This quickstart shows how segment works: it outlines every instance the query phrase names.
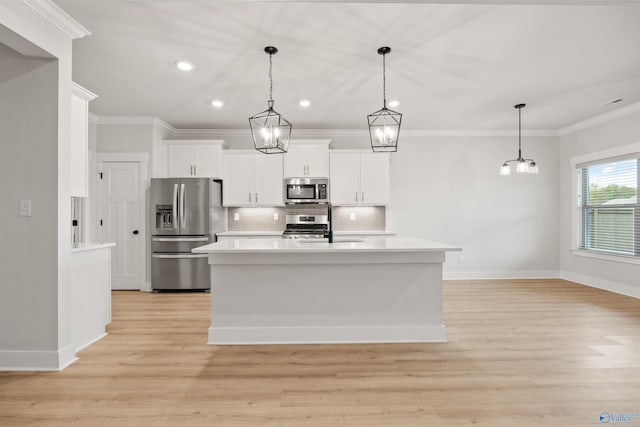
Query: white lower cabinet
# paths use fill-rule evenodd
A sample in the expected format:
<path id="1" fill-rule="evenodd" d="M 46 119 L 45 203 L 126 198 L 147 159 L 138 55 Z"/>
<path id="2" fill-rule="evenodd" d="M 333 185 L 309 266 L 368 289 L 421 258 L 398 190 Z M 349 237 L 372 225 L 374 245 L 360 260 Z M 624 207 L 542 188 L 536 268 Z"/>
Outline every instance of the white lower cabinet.
<path id="1" fill-rule="evenodd" d="M 277 206 L 283 206 L 283 159 L 281 154 L 265 154 L 242 150 L 229 150 L 224 153 L 223 182 L 223 205 L 240 207 Z"/>
<path id="2" fill-rule="evenodd" d="M 390 157 L 388 153 L 374 153 L 362 150 L 330 150 L 330 195 L 332 204 L 337 205 L 385 205 L 390 203 Z"/>

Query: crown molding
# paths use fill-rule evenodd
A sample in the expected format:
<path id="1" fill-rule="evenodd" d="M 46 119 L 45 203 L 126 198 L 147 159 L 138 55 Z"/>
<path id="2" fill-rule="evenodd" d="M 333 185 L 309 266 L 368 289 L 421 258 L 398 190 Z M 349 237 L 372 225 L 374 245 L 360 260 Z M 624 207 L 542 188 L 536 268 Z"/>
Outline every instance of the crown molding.
<path id="1" fill-rule="evenodd" d="M 584 129 L 608 122 L 640 111 L 640 102 L 638 102 L 591 118 L 583 121 L 578 122 L 558 130 L 559 136 L 564 136 Z"/>
<path id="2" fill-rule="evenodd" d="M 87 101 L 90 101 L 95 99 L 99 96 L 94 93 L 90 91 L 76 83 L 72 81 L 71 86 L 72 84 L 72 93 L 78 96 Z"/>
<path id="3" fill-rule="evenodd" d="M 172 126 L 160 118 L 152 116 L 97 116 L 96 124 L 101 125 L 143 125 L 164 127 L 172 133 L 178 131 Z"/>
<path id="4" fill-rule="evenodd" d="M 69 15 L 51 0 L 22 0 L 23 3 L 38 13 L 71 38 L 76 39 L 82 38 L 91 34 L 89 30 L 88 30 Z"/>

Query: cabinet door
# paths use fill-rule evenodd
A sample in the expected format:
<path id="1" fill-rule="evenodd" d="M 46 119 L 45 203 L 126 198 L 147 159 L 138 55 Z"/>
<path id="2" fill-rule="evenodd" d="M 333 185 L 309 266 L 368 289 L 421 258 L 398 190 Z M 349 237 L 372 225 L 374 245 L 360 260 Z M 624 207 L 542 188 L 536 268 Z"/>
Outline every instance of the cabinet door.
<path id="1" fill-rule="evenodd" d="M 285 168 L 284 176 L 288 178 L 292 178 L 307 177 L 307 147 L 305 146 L 295 145 L 295 143 L 290 143 L 287 154 L 284 154 L 284 162 Z"/>
<path id="2" fill-rule="evenodd" d="M 257 153 L 254 157 L 254 188 L 256 205 L 265 206 L 283 206 L 283 155 L 275 154 L 266 155 Z"/>
<path id="3" fill-rule="evenodd" d="M 84 197 L 88 196 L 87 186 L 88 178 L 88 108 L 87 101 L 72 93 L 71 98 L 71 118 L 70 141 L 70 184 L 71 196 Z"/>
<path id="4" fill-rule="evenodd" d="M 308 146 L 306 152 L 306 163 L 307 167 L 305 177 L 325 178 L 329 177 L 330 168 L 329 163 L 329 150 L 327 146 Z"/>
<path id="5" fill-rule="evenodd" d="M 332 153 L 330 159 L 331 174 L 329 187 L 331 203 L 337 205 L 353 205 L 360 201 L 359 186 L 359 180 L 358 163 L 359 155 L 348 153 Z"/>
<path id="6" fill-rule="evenodd" d="M 234 154 L 224 156 L 223 181 L 223 206 L 251 206 L 254 202 L 253 187 L 252 154 Z"/>
<path id="7" fill-rule="evenodd" d="M 390 158 L 388 153 L 371 153 L 369 154 L 361 154 L 360 159 L 360 194 L 359 201 L 364 204 L 369 205 L 381 205 L 390 203 Z"/>
<path id="8" fill-rule="evenodd" d="M 193 176 L 193 166 L 194 164 L 192 160 L 193 156 L 193 148 L 189 146 L 170 145 L 168 149 L 168 177 L 189 177 Z"/>
<path id="9" fill-rule="evenodd" d="M 222 174 L 221 147 L 217 146 L 195 146 L 193 149 L 193 155 L 192 159 L 195 168 L 194 172 L 194 176 L 200 177 L 221 178 Z"/>

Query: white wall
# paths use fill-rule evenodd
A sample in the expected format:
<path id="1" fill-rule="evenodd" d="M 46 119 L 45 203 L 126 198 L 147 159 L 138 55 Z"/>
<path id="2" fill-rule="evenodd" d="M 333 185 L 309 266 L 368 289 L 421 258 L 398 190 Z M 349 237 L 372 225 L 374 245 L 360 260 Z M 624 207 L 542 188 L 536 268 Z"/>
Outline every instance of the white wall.
<path id="1" fill-rule="evenodd" d="M 559 179 L 561 203 L 560 208 L 560 267 L 563 271 L 564 277 L 578 282 L 635 296 L 640 298 L 640 265 L 629 264 L 585 257 L 577 256 L 572 253 L 571 229 L 572 207 L 572 169 L 569 161 L 574 156 L 586 154 L 606 149 L 640 142 L 640 111 L 632 114 L 594 126 L 580 130 L 560 138 L 560 175 Z"/>
<path id="2" fill-rule="evenodd" d="M 73 361 L 75 356 L 71 343 L 70 306 L 70 241 L 69 140 L 71 77 L 71 37 L 28 5 L 20 1 L 0 2 L 0 42 L 25 55 L 44 57 L 39 66 L 22 68 L 26 62 L 35 65 L 39 61 L 18 57 L 4 49 L 1 61 L 3 67 L 9 62 L 22 69 L 20 74 L 2 82 L 0 90 L 0 127 L 2 131 L 0 177 L 3 199 L 0 216 L 3 237 L 0 241 L 0 369 L 60 369 Z M 27 218 L 17 216 L 20 199 L 32 199 L 32 216 Z"/>
<path id="3" fill-rule="evenodd" d="M 404 138 L 398 152 L 392 156 L 391 179 L 392 205 L 390 211 L 389 225 L 399 236 L 414 236 L 457 245 L 463 248 L 463 253 L 449 253 L 445 267 L 445 278 L 520 277 L 553 277 L 557 275 L 558 232 L 557 137 L 523 137 L 523 150 L 525 155 L 534 159 L 540 165 L 540 175 L 499 176 L 499 168 L 503 161 L 517 157 L 517 137 L 449 137 Z"/>

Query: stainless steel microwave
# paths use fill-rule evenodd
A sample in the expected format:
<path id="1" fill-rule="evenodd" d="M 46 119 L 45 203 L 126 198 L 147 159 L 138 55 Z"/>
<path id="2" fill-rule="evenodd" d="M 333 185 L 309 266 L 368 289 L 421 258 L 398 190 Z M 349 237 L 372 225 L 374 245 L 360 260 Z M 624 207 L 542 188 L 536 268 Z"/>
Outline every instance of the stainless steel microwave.
<path id="1" fill-rule="evenodd" d="M 284 180 L 284 200 L 285 204 L 299 204 L 322 203 L 329 203 L 329 190 L 328 179 L 324 178 L 290 178 Z"/>

